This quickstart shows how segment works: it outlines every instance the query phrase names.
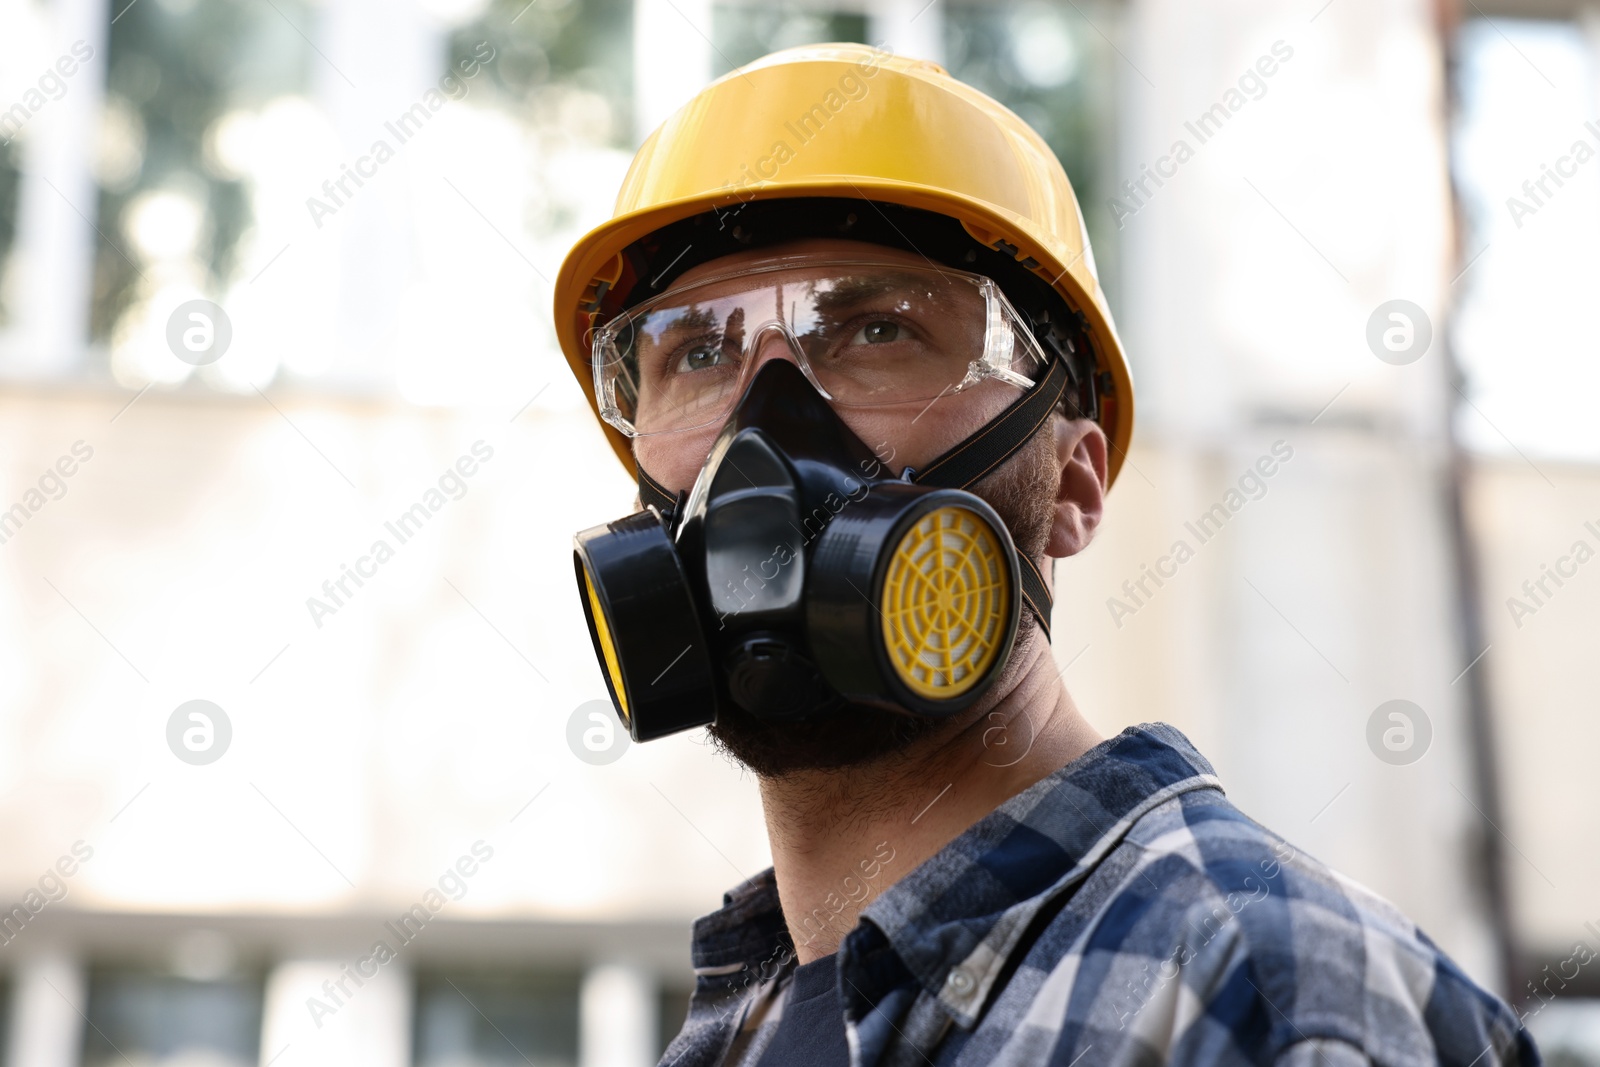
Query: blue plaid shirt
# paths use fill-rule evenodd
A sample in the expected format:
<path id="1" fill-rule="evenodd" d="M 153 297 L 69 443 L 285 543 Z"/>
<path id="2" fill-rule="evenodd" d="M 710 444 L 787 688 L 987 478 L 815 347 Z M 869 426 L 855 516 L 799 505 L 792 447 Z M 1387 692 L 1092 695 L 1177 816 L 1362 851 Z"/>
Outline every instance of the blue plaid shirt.
<path id="1" fill-rule="evenodd" d="M 1225 797 L 1210 765 L 1175 727 L 1149 724 L 1126 730 L 1001 805 L 870 903 L 836 955 L 852 1067 L 1130 1064 L 1423 1065 L 1539 1064 L 1538 1053 L 1510 1007 L 1475 984 L 1393 905 L 1335 873 L 1243 815 Z M 672 1067 L 756 1064 L 776 1031 L 795 958 L 770 868 L 727 893 L 724 908 L 695 924 L 693 954 L 697 982 L 686 1024 L 660 1061 Z"/>

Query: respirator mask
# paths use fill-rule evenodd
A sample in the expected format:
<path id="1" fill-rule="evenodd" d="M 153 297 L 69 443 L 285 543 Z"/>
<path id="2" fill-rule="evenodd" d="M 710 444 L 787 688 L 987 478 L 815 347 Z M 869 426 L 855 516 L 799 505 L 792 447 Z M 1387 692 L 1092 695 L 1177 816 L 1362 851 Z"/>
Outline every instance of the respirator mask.
<path id="1" fill-rule="evenodd" d="M 640 742 L 716 721 L 719 709 L 737 705 L 762 720 L 783 721 L 828 714 L 852 703 L 937 719 L 969 708 L 1000 677 L 1026 607 L 1049 635 L 1049 587 L 991 506 L 966 488 L 1000 465 L 1039 429 L 1069 389 L 1072 341 L 1047 353 L 993 280 L 977 274 L 894 261 L 797 259 L 700 278 L 634 306 L 596 331 L 592 350 L 595 390 L 604 420 L 631 438 L 718 431 L 691 490 L 673 495 L 639 466 L 642 511 L 575 536 L 575 569 L 587 623 L 614 705 L 633 739 Z M 960 394 L 997 414 L 921 470 L 892 469 L 896 442 L 867 444 L 839 417 L 839 410 L 905 405 L 915 419 Z"/>

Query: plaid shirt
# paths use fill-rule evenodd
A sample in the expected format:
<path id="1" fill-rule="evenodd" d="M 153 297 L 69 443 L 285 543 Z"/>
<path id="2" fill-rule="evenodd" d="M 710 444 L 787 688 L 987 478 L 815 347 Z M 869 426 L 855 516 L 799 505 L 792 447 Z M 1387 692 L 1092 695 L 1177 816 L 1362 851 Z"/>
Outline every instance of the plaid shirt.
<path id="1" fill-rule="evenodd" d="M 1539 1054 L 1510 1007 L 1475 984 L 1394 906 L 1318 863 L 1243 815 L 1225 797 L 1210 765 L 1175 728 L 1159 723 L 1127 729 L 1004 803 L 870 903 L 836 954 L 852 1067 L 1078 1064 L 1454 1065 L 1539 1064 Z M 795 959 L 770 868 L 727 893 L 723 909 L 696 922 L 693 949 L 697 982 L 686 1024 L 660 1061 L 672 1067 L 757 1063 L 776 1030 Z"/>

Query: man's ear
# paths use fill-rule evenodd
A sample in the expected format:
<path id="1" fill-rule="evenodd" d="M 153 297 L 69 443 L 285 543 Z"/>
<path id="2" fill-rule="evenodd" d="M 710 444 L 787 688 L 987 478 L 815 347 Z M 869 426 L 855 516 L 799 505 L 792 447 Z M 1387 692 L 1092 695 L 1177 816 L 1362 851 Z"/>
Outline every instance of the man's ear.
<path id="1" fill-rule="evenodd" d="M 1076 554 L 1088 546 L 1102 517 L 1108 469 L 1108 441 L 1102 428 L 1092 420 L 1085 418 L 1070 419 L 1057 415 L 1054 420 L 1054 437 L 1060 474 L 1054 511 L 1054 518 L 1045 552 L 1048 556 L 1060 558 Z"/>

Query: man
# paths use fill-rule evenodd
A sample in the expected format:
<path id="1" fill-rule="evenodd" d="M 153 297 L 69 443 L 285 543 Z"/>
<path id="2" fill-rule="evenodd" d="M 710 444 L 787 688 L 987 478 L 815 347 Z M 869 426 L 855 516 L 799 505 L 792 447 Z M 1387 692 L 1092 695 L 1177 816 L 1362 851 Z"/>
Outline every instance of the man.
<path id="1" fill-rule="evenodd" d="M 593 640 L 620 717 L 638 741 L 705 724 L 718 746 L 757 774 L 775 866 L 738 887 L 694 931 L 697 991 L 667 1064 L 1402 1063 L 1538 1063 L 1537 1052 L 1507 1006 L 1478 987 L 1389 904 L 1331 872 L 1231 806 L 1203 757 L 1171 726 L 1145 725 L 1102 739 L 1067 694 L 1048 646 L 1052 565 L 1089 545 L 1131 434 L 1132 387 L 1068 179 L 1043 142 L 1014 115 L 930 65 L 834 44 L 777 53 L 710 86 L 644 143 L 624 184 L 616 217 L 575 246 L 557 282 L 556 317 L 563 348 L 648 508 L 577 537 L 577 572 Z"/>

